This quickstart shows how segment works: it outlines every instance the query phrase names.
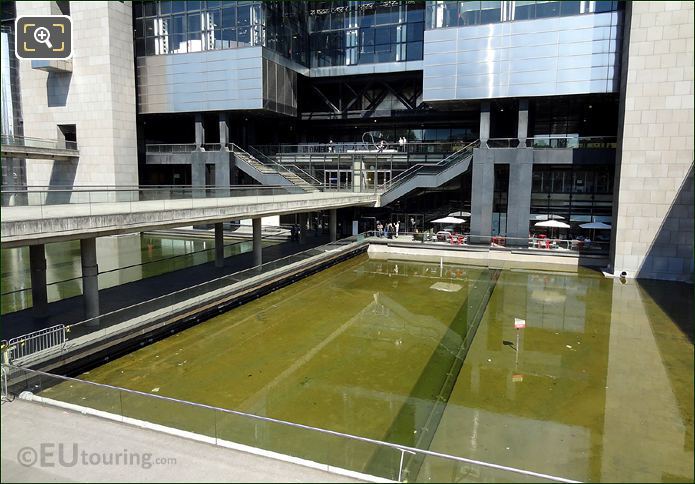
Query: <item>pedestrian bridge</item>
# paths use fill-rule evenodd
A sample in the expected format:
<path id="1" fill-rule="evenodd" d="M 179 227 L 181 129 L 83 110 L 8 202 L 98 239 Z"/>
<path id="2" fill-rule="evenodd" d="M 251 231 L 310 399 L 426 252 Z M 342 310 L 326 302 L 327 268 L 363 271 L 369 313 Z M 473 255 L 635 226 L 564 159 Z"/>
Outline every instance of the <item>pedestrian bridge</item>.
<path id="1" fill-rule="evenodd" d="M 177 195 L 172 192 L 161 189 L 74 189 L 63 199 L 69 202 L 53 204 L 45 203 L 52 191 L 15 192 L 13 206 L 2 206 L 1 234 L 2 248 L 6 248 L 145 231 L 151 230 L 246 219 L 256 219 L 266 216 L 338 209 L 351 206 L 374 206 L 379 196 L 373 193 L 357 193 L 340 191 L 289 193 L 285 187 L 246 186 L 221 189 L 190 189 Z"/>

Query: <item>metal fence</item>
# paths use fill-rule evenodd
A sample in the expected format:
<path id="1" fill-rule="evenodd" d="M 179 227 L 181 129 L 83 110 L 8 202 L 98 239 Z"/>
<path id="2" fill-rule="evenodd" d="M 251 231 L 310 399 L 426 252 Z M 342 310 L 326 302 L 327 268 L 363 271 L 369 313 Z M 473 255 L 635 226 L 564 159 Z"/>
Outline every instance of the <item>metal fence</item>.
<path id="1" fill-rule="evenodd" d="M 393 153 L 425 154 L 426 153 L 449 153 L 457 151 L 471 141 L 448 141 L 446 142 L 408 142 L 403 145 L 396 142 L 387 142 L 382 151 L 372 144 L 361 142 L 314 143 L 296 144 L 262 145 L 255 145 L 254 148 L 268 156 L 275 156 L 279 154 L 302 154 L 325 153 L 343 153 L 368 152 L 373 154 L 382 153 L 388 154 Z"/>
<path id="2" fill-rule="evenodd" d="M 50 149 L 71 150 L 76 151 L 78 147 L 76 142 L 56 139 L 48 139 L 8 135 L 4 134 L 0 136 L 0 142 L 2 145 L 9 146 L 44 149 Z"/>
<path id="3" fill-rule="evenodd" d="M 288 186 L 274 185 L 232 185 L 223 187 L 215 186 L 162 185 L 150 186 L 88 186 L 72 187 L 50 186 L 30 186 L 19 189 L 15 187 L 2 187 L 2 206 L 6 207 L 17 206 L 40 206 L 70 204 L 86 204 L 128 202 L 171 200 L 210 198 L 221 198 L 272 195 L 284 195 L 289 193 Z"/>
<path id="4" fill-rule="evenodd" d="M 74 405 L 75 411 L 85 407 L 120 421 L 135 420 L 191 432 L 200 439 L 215 444 L 229 447 L 229 443 L 245 446 L 247 451 L 261 450 L 281 454 L 277 457 L 296 462 L 297 458 L 320 465 L 326 470 L 357 472 L 379 478 L 403 482 L 431 480 L 427 474 L 434 468 L 447 471 L 447 475 L 477 473 L 481 482 L 553 482 L 574 483 L 579 481 L 528 470 L 437 452 L 283 420 L 149 393 L 11 366 L 11 390 L 18 394 L 22 391 L 29 391 L 43 398 Z"/>
<path id="5" fill-rule="evenodd" d="M 595 149 L 616 148 L 617 138 L 613 136 L 596 136 L 584 137 L 560 135 L 556 136 L 537 136 L 521 141 L 517 138 L 489 138 L 485 143 L 488 148 L 523 148 L 525 147 L 537 149 Z"/>
<path id="6" fill-rule="evenodd" d="M 43 353 L 63 347 L 66 341 L 66 327 L 62 324 L 53 326 L 18 337 L 10 339 L 3 351 L 3 361 L 19 365 L 22 364 L 32 357 L 35 357 Z"/>

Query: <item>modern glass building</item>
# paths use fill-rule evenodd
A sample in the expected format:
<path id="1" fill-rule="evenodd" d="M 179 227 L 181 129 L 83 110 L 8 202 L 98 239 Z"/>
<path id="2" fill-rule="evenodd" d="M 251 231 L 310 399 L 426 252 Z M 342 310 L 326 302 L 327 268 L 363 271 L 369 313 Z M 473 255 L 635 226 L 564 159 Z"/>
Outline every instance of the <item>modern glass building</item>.
<path id="1" fill-rule="evenodd" d="M 428 175 L 397 192 L 383 193 L 381 208 L 351 216 L 426 221 L 454 211 L 471 211 L 470 233 L 480 236 L 526 237 L 537 220 L 563 217 L 574 235 L 582 233 L 577 225 L 588 222 L 620 223 L 620 191 L 635 178 L 663 176 L 662 188 L 670 188 L 667 198 L 654 197 L 654 203 L 664 204 L 654 216 L 649 208 L 631 209 L 630 216 L 655 218 L 649 222 L 627 222 L 627 230 L 648 230 L 643 237 L 612 244 L 625 252 L 621 265 L 637 270 L 677 196 L 678 189 L 691 174 L 692 148 L 675 123 L 692 124 L 692 64 L 688 58 L 691 39 L 679 26 L 691 15 L 686 7 L 647 2 L 644 25 L 633 23 L 633 4 L 611 1 L 338 1 L 275 2 L 271 1 L 154 1 L 108 4 L 109 25 L 118 31 L 118 47 L 105 46 L 102 57 L 117 68 L 104 69 L 114 95 L 108 105 L 115 124 L 106 139 L 127 137 L 127 150 L 108 151 L 114 175 L 102 180 L 76 172 L 71 182 L 216 185 L 269 182 L 252 171 L 239 154 L 241 150 L 262 163 L 295 168 L 329 189 L 386 191 L 401 175 L 419 164 L 432 165 Z M 44 82 L 55 95 L 46 109 L 25 109 L 21 115 L 37 136 L 53 138 L 56 125 L 76 126 L 78 145 L 95 140 L 95 151 L 80 151 L 81 163 L 98 154 L 98 137 L 90 131 L 87 119 L 65 120 L 59 102 L 85 106 L 75 82 L 88 72 L 77 48 L 71 72 L 21 67 L 26 97 Z M 654 274 L 669 266 L 691 274 L 693 258 L 683 250 L 657 255 L 663 258 Z M 636 147 L 638 164 L 648 157 L 650 168 L 620 170 L 624 139 Z M 51 175 L 27 165 L 27 184 L 48 184 Z M 69 2 L 77 32 L 87 28 L 80 22 L 87 4 Z M 440 163 L 471 145 L 472 155 L 449 169 Z M 48 2 L 17 2 L 18 14 L 36 13 Z M 675 125 L 673 146 L 665 141 L 662 120 Z M 679 168 L 662 172 L 658 165 L 677 161 Z M 627 112 L 647 109 L 643 119 Z M 629 196 L 624 205 L 641 202 L 637 196 Z M 692 235 L 692 224 L 682 226 Z M 375 148 L 383 140 L 384 152 Z"/>

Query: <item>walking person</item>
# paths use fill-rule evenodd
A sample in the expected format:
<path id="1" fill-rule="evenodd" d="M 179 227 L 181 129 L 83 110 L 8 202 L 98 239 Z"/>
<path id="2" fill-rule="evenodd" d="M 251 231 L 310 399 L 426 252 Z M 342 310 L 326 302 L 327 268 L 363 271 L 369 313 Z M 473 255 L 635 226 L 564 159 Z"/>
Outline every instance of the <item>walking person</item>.
<path id="1" fill-rule="evenodd" d="M 397 220 L 395 224 L 395 235 L 394 233 L 395 238 L 398 238 L 399 229 L 400 225 L 400 221 Z"/>

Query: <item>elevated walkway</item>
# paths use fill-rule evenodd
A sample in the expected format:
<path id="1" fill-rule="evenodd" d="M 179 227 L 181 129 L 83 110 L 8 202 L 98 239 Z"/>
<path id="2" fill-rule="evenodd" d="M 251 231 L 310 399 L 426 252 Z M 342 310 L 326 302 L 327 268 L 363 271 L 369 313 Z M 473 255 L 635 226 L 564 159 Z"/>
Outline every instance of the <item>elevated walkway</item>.
<path id="1" fill-rule="evenodd" d="M 474 148 L 478 145 L 478 140 L 456 151 L 438 163 L 418 164 L 413 166 L 381 187 L 382 191 L 380 199 L 380 206 L 386 206 L 415 189 L 420 188 L 431 188 L 438 187 L 469 169 L 473 155 Z"/>
<path id="2" fill-rule="evenodd" d="M 0 229 L 2 248 L 6 248 L 110 235 L 140 232 L 148 230 L 204 224 L 294 213 L 329 210 L 352 206 L 373 206 L 379 197 L 375 193 L 334 192 L 288 193 L 287 187 L 251 187 L 225 189 L 229 195 L 223 197 L 218 195 L 219 189 L 213 192 L 214 198 L 200 198 L 149 200 L 140 200 L 140 190 L 74 190 L 86 200 L 104 200 L 54 205 L 38 205 L 4 207 Z"/>
<path id="3" fill-rule="evenodd" d="M 10 135 L 2 135 L 0 138 L 1 144 L 0 148 L 4 157 L 13 157 L 25 159 L 74 159 L 79 157 L 79 151 L 77 147 L 77 143 L 63 140 L 22 137 Z"/>

